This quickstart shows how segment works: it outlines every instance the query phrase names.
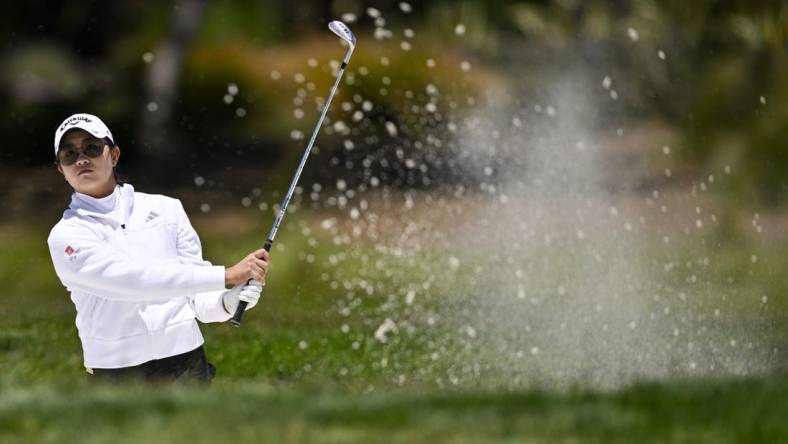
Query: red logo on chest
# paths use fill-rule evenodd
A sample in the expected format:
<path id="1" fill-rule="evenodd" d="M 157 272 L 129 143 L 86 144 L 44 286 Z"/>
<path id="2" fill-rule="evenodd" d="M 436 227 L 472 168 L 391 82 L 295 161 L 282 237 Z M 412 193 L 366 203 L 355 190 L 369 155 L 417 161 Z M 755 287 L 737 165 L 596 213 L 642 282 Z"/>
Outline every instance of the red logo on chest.
<path id="1" fill-rule="evenodd" d="M 69 244 L 65 249 L 65 253 L 67 256 L 71 256 L 75 251 Z"/>

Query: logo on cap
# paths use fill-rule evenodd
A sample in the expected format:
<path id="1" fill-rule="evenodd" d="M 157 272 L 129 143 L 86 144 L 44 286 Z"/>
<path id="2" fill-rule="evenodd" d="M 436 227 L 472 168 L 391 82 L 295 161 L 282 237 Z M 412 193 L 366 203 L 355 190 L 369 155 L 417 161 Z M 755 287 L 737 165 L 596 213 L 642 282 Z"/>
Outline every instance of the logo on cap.
<path id="1" fill-rule="evenodd" d="M 59 131 L 64 131 L 66 127 L 75 125 L 79 122 L 82 121 L 88 123 L 92 123 L 92 120 L 90 118 L 83 116 L 76 116 L 69 119 L 64 122 L 63 123 L 59 129 Z"/>

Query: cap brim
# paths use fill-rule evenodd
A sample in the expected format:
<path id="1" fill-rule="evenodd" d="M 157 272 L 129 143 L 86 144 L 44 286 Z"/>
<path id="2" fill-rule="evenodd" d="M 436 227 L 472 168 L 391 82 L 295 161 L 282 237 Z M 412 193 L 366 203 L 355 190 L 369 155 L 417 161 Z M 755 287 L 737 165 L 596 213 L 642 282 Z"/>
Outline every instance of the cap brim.
<path id="1" fill-rule="evenodd" d="M 112 144 L 114 145 L 112 138 L 101 132 L 95 132 L 87 128 L 82 127 L 78 125 L 76 125 L 60 134 L 56 142 L 55 151 L 56 156 L 60 148 L 61 143 L 64 137 L 71 132 L 76 130 L 80 130 L 84 131 L 93 136 L 97 138 L 104 139 L 109 139 Z"/>

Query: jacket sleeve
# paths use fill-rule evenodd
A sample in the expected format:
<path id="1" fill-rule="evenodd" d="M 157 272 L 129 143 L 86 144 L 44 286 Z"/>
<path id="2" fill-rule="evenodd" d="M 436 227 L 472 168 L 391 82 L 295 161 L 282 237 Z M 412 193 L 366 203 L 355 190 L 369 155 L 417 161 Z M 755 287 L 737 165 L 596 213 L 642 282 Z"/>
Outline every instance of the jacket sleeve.
<path id="1" fill-rule="evenodd" d="M 233 316 L 225 310 L 223 303 L 223 296 L 225 292 L 230 290 L 217 291 L 198 293 L 190 298 L 190 303 L 196 314 L 197 319 L 201 322 L 205 323 L 216 322 L 224 322 L 229 320 Z"/>
<path id="2" fill-rule="evenodd" d="M 203 266 L 165 261 L 147 261 L 135 260 L 117 251 L 90 228 L 76 225 L 55 226 L 49 237 L 48 244 L 55 270 L 62 283 L 71 290 L 82 291 L 102 298 L 131 301 L 168 299 L 194 293 L 224 289 L 224 267 Z"/>
<path id="3" fill-rule="evenodd" d="M 210 267 L 211 263 L 203 259 L 200 239 L 190 222 L 181 202 L 177 201 L 178 238 L 177 243 L 178 257 L 182 263 L 205 267 Z M 223 322 L 228 320 L 233 316 L 227 313 L 224 307 L 222 298 L 225 290 L 201 292 L 192 295 L 189 299 L 198 320 L 205 323 L 210 322 Z M 224 274 L 222 274 L 222 282 L 224 282 Z"/>

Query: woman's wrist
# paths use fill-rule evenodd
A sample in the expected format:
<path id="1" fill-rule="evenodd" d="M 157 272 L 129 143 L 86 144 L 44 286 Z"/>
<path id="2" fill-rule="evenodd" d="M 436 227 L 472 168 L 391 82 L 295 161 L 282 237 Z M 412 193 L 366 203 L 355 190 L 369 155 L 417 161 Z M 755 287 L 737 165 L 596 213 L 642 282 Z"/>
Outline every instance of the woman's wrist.
<path id="1" fill-rule="evenodd" d="M 227 268 L 224 269 L 224 274 L 225 286 L 227 286 L 232 285 L 232 281 L 233 281 L 231 273 L 231 269 Z"/>

